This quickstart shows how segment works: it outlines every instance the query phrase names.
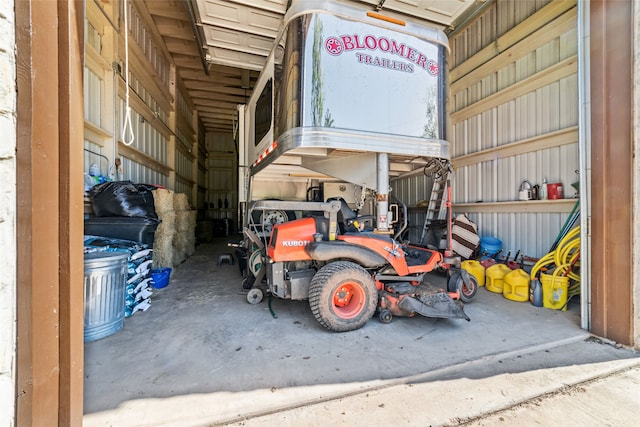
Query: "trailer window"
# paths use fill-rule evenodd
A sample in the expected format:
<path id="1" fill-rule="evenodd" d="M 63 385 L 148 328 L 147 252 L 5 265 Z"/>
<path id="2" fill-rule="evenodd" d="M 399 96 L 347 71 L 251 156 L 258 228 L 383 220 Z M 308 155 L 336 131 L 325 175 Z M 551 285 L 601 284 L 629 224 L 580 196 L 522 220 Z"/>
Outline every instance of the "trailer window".
<path id="1" fill-rule="evenodd" d="M 255 112 L 254 141 L 255 145 L 258 145 L 271 128 L 272 122 L 272 79 L 269 79 L 262 91 L 256 103 Z"/>

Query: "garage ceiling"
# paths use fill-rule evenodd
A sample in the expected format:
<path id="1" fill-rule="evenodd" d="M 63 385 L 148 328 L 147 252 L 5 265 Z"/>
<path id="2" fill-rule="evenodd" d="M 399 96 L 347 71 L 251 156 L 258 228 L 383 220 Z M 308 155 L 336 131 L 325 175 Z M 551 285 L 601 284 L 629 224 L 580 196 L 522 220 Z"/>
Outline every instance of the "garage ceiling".
<path id="1" fill-rule="evenodd" d="M 232 133 L 236 114 L 236 106 L 246 102 L 281 25 L 289 0 L 145 0 L 145 4 L 167 47 L 204 126 L 208 132 Z M 414 19 L 427 20 L 444 28 L 449 27 L 472 8 L 480 6 L 488 0 L 359 0 L 352 3 L 366 3 L 372 10 L 382 4 L 381 12 L 408 20 Z"/>

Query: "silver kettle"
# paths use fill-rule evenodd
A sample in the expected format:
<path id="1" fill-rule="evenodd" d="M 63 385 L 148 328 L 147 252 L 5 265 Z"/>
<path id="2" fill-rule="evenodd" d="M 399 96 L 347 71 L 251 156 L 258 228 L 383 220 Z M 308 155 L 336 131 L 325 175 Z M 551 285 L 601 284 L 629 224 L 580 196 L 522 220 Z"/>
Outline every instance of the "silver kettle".
<path id="1" fill-rule="evenodd" d="M 527 181 L 526 180 L 521 183 L 519 190 L 519 200 L 523 201 L 526 200 L 531 200 L 532 198 L 531 184 Z"/>

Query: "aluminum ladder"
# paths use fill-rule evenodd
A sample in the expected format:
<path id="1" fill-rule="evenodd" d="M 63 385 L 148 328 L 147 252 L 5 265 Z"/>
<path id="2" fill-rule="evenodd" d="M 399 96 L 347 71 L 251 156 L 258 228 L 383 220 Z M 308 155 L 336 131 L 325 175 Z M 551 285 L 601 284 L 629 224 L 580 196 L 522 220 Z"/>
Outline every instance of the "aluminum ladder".
<path id="1" fill-rule="evenodd" d="M 446 170 L 441 173 L 434 174 L 434 179 L 430 198 L 426 210 L 426 215 L 421 234 L 420 240 L 419 244 L 423 244 L 431 223 L 435 220 L 445 220 L 447 215 L 447 208 L 445 199 L 447 192 L 447 185 L 448 185 L 451 172 L 450 170 Z"/>

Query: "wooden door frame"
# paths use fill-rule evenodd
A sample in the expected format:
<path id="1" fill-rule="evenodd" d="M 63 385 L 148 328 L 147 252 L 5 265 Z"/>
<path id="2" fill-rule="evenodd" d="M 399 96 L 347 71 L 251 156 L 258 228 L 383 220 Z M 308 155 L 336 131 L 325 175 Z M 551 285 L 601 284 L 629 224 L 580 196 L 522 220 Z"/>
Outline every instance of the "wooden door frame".
<path id="1" fill-rule="evenodd" d="M 590 5 L 590 34 L 591 178 L 591 276 L 590 280 L 591 298 L 591 331 L 595 334 L 626 345 L 634 345 L 633 316 L 633 191 L 633 92 L 633 2 L 591 0 Z"/>
<path id="2" fill-rule="evenodd" d="M 83 64 L 84 30 L 83 1 L 55 1 L 15 0 L 18 102 L 17 103 L 17 313 L 16 425 L 82 425 L 83 401 L 83 260 L 82 246 L 83 226 Z"/>

